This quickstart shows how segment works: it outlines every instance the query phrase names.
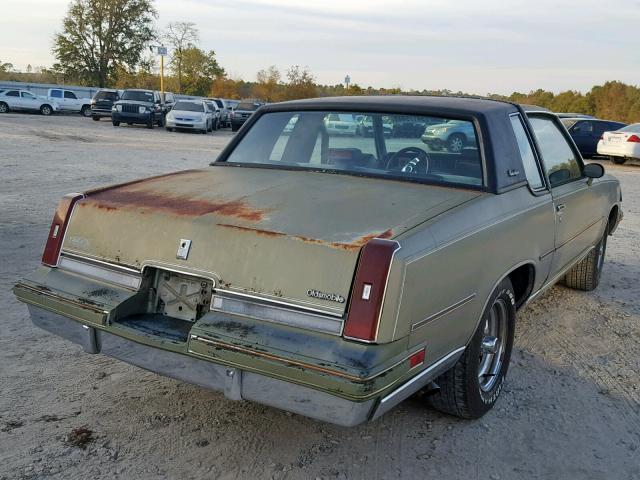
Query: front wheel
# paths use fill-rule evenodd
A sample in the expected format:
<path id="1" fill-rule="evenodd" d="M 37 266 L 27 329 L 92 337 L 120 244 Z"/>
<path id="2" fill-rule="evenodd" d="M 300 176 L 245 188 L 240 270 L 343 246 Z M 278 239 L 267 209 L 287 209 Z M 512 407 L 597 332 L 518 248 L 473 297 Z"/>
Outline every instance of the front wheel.
<path id="1" fill-rule="evenodd" d="M 0 113 L 8 113 L 9 111 L 9 109 L 8 104 L 7 104 L 4 102 L 0 102 Z"/>
<path id="2" fill-rule="evenodd" d="M 112 121 L 112 123 L 114 127 L 118 127 L 120 125 L 120 121 L 114 121 L 116 120 Z"/>
<path id="3" fill-rule="evenodd" d="M 461 153 L 464 147 L 465 139 L 463 135 L 459 134 L 452 134 L 448 139 L 446 144 L 447 150 L 451 153 Z"/>
<path id="4" fill-rule="evenodd" d="M 614 163 L 620 165 L 625 163 L 627 159 L 623 157 L 610 157 L 610 160 Z"/>
<path id="5" fill-rule="evenodd" d="M 582 260 L 569 270 L 565 276 L 564 281 L 565 285 L 571 288 L 586 291 L 594 290 L 598 286 L 601 276 L 604 264 L 609 227 L 604 232 L 603 236 L 593 250 Z"/>
<path id="6" fill-rule="evenodd" d="M 435 380 L 441 389 L 426 398 L 431 406 L 445 413 L 468 419 L 479 418 L 492 408 L 500 395 L 508 369 L 513 343 L 516 311 L 514 290 L 510 280 L 506 278 L 499 284 L 490 297 L 477 329 L 463 354 L 454 366 Z"/>
<path id="7" fill-rule="evenodd" d="M 53 110 L 51 106 L 45 104 L 40 107 L 40 113 L 45 116 L 48 116 L 52 114 L 53 112 Z"/>

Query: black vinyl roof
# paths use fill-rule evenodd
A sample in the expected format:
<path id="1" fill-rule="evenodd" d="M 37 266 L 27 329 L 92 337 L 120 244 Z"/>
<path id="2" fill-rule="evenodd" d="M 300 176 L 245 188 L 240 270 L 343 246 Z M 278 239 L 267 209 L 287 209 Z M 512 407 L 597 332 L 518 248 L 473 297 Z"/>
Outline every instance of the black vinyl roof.
<path id="1" fill-rule="evenodd" d="M 364 112 L 438 116 L 471 121 L 476 125 L 477 134 L 485 165 L 487 189 L 494 193 L 500 193 L 527 183 L 520 153 L 511 122 L 510 115 L 520 114 L 528 127 L 527 113 L 546 114 L 555 116 L 545 108 L 528 105 L 520 105 L 505 101 L 475 97 L 415 96 L 365 96 L 327 97 L 283 102 L 266 105 L 260 108 L 250 123 L 255 122 L 260 115 L 270 112 L 304 110 L 360 111 Z"/>

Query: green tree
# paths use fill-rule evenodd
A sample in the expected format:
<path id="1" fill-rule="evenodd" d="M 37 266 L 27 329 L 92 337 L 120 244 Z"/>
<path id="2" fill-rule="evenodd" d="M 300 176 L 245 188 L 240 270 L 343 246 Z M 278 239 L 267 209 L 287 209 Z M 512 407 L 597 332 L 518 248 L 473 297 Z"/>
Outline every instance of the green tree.
<path id="1" fill-rule="evenodd" d="M 190 47 L 183 50 L 181 54 L 181 61 L 182 81 L 179 85 L 178 91 L 182 91 L 187 94 L 204 96 L 208 94 L 211 90 L 214 79 L 224 75 L 224 70 L 218 63 L 213 50 L 206 52 L 196 47 Z"/>
<path id="2" fill-rule="evenodd" d="M 183 70 L 183 66 L 185 59 L 185 52 L 190 49 L 194 48 L 199 39 L 199 34 L 198 30 L 193 22 L 170 22 L 163 36 L 163 40 L 172 48 L 172 54 L 170 64 L 173 71 L 177 78 L 177 93 L 182 93 Z"/>
<path id="3" fill-rule="evenodd" d="M 144 48 L 154 38 L 153 21 L 157 16 L 152 0 L 73 0 L 63 21 L 62 32 L 55 34 L 53 52 L 59 63 L 60 68 L 66 76 L 70 75 L 86 83 L 96 84 L 100 87 L 107 86 L 117 66 L 132 69 L 139 63 Z"/>
<path id="4" fill-rule="evenodd" d="M 301 67 L 297 65 L 293 65 L 287 72 L 287 77 L 288 81 L 284 95 L 285 99 L 291 100 L 295 99 L 310 98 L 316 97 L 317 93 L 316 88 L 315 79 L 308 67 Z"/>

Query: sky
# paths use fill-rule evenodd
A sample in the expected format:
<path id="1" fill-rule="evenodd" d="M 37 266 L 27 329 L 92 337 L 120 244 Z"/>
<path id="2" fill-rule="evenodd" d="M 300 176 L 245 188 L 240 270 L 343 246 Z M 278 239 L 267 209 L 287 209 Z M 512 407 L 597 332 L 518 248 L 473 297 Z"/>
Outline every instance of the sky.
<path id="1" fill-rule="evenodd" d="M 638 46 L 640 27 L 640 0 L 618 1 L 564 0 L 245 0 L 154 0 L 158 13 L 157 26 L 160 31 L 171 21 L 191 21 L 200 29 L 200 48 L 216 51 L 219 62 L 232 77 L 254 80 L 258 70 L 275 65 L 284 73 L 290 65 L 308 66 L 320 84 L 342 83 L 347 73 L 360 86 L 429 90 L 446 89 L 478 94 L 524 92 L 539 88 L 557 92 L 569 89 L 583 91 L 609 80 L 617 80 L 636 85 L 640 84 L 640 56 Z M 13 63 L 18 69 L 26 69 L 27 64 L 49 66 L 55 61 L 51 53 L 52 38 L 67 10 L 69 0 L 2 0 L 0 19 L 0 61 Z"/>

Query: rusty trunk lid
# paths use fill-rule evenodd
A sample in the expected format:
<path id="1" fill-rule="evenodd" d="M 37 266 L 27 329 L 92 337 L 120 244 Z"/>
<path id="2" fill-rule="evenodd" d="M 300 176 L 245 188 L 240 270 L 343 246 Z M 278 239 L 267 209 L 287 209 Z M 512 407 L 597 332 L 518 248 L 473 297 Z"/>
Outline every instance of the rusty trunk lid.
<path id="1" fill-rule="evenodd" d="M 86 197 L 77 203 L 63 244 L 63 251 L 141 269 L 146 265 L 182 267 L 210 273 L 219 288 L 323 310 L 341 316 L 348 303 L 308 296 L 308 290 L 315 290 L 347 300 L 360 248 L 373 237 L 394 238 L 411 228 L 461 203 L 478 196 L 479 192 L 409 183 L 326 173 L 226 166 L 215 167 L 186 171 L 86 192 Z M 177 250 L 182 239 L 192 240 L 187 259 L 177 259 Z"/>

